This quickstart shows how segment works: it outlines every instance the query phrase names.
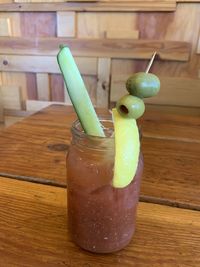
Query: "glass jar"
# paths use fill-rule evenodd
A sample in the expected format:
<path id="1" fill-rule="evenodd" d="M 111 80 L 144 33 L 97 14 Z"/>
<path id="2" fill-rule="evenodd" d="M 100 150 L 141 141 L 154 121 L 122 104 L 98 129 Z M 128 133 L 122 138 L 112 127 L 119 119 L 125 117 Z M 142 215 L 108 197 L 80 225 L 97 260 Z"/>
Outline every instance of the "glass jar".
<path id="1" fill-rule="evenodd" d="M 114 159 L 114 137 L 98 137 L 90 136 L 81 131 L 80 123 L 77 120 L 72 127 L 72 138 L 67 157 L 67 179 L 68 201 L 68 226 L 72 239 L 77 245 L 86 250 L 97 253 L 108 253 L 120 250 L 126 246 L 131 240 L 135 230 L 136 212 L 139 197 L 141 176 L 143 171 L 143 160 L 141 152 L 136 174 L 132 182 L 124 188 L 119 189 L 112 186 Z M 105 128 L 106 135 L 110 136 L 113 131 L 113 127 L 112 122 L 106 119 L 102 119 L 101 122 Z"/>

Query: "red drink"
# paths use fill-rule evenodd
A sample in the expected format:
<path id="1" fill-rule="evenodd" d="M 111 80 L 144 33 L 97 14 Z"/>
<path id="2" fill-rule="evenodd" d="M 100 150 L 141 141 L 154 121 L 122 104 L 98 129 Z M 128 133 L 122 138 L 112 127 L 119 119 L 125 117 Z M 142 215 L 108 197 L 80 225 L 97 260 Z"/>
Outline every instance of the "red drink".
<path id="1" fill-rule="evenodd" d="M 109 137 L 103 138 L 89 136 L 80 131 L 79 125 L 76 121 L 72 128 L 73 139 L 67 157 L 67 178 L 68 200 L 68 222 L 69 228 L 73 241 L 82 248 L 97 253 L 107 253 L 117 251 L 125 247 L 130 242 L 135 230 L 136 210 L 139 197 L 140 184 L 143 168 L 143 160 L 141 154 L 136 174 L 132 182 L 124 188 L 119 189 L 112 186 L 114 159 L 114 138 Z M 112 126 L 111 122 L 108 121 L 103 123 L 107 128 L 108 134 Z"/>

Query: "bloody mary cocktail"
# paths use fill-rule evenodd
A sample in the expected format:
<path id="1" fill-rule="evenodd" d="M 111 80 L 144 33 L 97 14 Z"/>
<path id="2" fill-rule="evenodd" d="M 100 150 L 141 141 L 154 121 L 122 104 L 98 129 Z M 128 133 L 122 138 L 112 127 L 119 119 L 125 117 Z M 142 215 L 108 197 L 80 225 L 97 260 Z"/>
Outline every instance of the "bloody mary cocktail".
<path id="1" fill-rule="evenodd" d="M 141 176 L 143 169 L 143 160 L 140 148 L 140 141 L 139 132 L 136 120 L 142 116 L 145 110 L 145 106 L 143 98 L 154 96 L 159 92 L 160 86 L 160 82 L 157 76 L 148 72 L 156 55 L 155 51 L 145 72 L 135 73 L 126 81 L 126 86 L 128 93 L 119 99 L 116 104 L 116 107 L 112 109 L 112 120 L 100 120 L 97 115 L 77 66 L 69 48 L 61 44 L 60 50 L 57 56 L 58 63 L 64 79 L 67 90 L 79 120 L 72 127 L 72 140 L 67 157 L 67 178 L 68 200 L 68 223 L 71 236 L 74 242 L 81 247 L 87 250 L 98 253 L 107 253 L 117 251 L 126 246 L 130 241 L 135 229 L 136 212 L 139 196 Z"/>
<path id="2" fill-rule="evenodd" d="M 141 176 L 143 169 L 143 161 L 141 153 L 136 174 L 132 182 L 124 188 L 115 188 L 112 186 L 114 159 L 114 138 L 108 137 L 103 138 L 95 137 L 91 137 L 80 131 L 78 121 L 72 127 L 73 139 L 67 157 L 67 179 L 68 201 L 68 223 L 71 236 L 74 242 L 82 248 L 93 252 L 102 253 L 107 253 L 117 251 L 126 246 L 130 241 L 133 235 L 135 228 L 136 212 L 139 196 Z"/>

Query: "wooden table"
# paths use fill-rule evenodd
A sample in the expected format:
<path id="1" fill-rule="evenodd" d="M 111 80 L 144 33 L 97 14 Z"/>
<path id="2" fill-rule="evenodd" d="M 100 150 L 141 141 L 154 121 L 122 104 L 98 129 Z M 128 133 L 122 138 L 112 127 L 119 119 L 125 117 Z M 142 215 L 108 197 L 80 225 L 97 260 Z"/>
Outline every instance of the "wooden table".
<path id="1" fill-rule="evenodd" d="M 194 115 L 192 116 L 147 112 L 143 119 L 139 122 L 143 129 L 143 136 L 142 145 L 145 162 L 145 169 L 142 182 L 141 199 L 138 210 L 137 227 L 136 233 L 130 245 L 125 249 L 117 253 L 109 255 L 95 255 L 81 250 L 72 243 L 68 235 L 66 223 L 66 202 L 65 157 L 70 138 L 70 127 L 72 122 L 76 117 L 71 107 L 53 105 L 4 130 L 0 135 L 0 262 L 0 266 L 46 266 L 91 267 L 118 266 L 122 267 L 137 266 L 170 266 L 193 267 L 200 266 L 200 161 L 200 118 Z M 106 111 L 98 110 L 100 114 Z"/>

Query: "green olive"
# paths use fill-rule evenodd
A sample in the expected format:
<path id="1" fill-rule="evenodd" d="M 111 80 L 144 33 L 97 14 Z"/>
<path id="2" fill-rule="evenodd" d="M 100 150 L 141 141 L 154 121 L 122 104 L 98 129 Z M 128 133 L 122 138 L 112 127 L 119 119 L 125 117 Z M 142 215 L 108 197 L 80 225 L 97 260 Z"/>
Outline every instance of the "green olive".
<path id="1" fill-rule="evenodd" d="M 140 99 L 140 98 L 130 95 L 126 95 L 119 99 L 116 105 L 116 107 L 119 113 L 124 117 L 137 119 L 142 116 L 145 110 L 145 106 L 143 100 Z"/>
<path id="2" fill-rule="evenodd" d="M 145 98 L 154 96 L 159 92 L 160 88 L 160 82 L 159 78 L 155 75 L 151 73 L 139 72 L 140 73 L 136 73 L 129 78 L 126 83 L 126 87 L 128 91 L 130 94 L 141 98 Z"/>

